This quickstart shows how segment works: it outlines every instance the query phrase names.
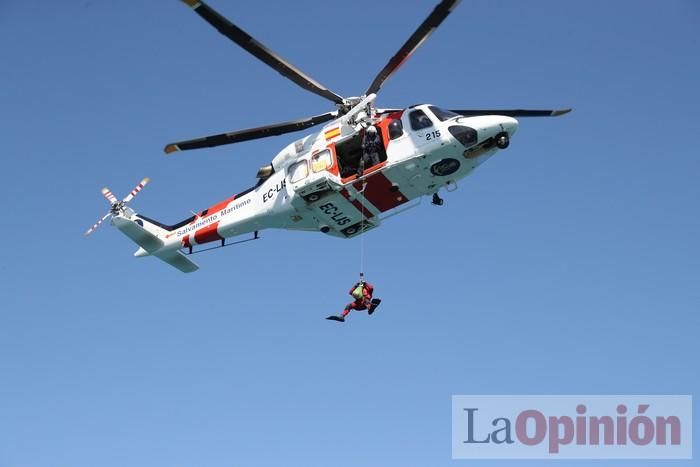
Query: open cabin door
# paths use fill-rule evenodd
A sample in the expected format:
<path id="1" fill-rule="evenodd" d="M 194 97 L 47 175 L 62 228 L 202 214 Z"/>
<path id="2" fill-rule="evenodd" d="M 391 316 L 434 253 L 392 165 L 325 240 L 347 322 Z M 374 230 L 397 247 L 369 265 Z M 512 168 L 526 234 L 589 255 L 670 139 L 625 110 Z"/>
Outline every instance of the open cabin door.
<path id="1" fill-rule="evenodd" d="M 387 159 L 386 149 L 384 145 L 384 136 L 382 133 L 382 129 L 376 126 L 377 132 L 376 140 L 372 141 L 364 130 L 334 144 L 336 159 L 338 163 L 339 175 L 344 184 L 349 182 L 352 177 L 357 177 L 361 166 L 361 161 L 364 161 L 363 176 L 380 168 Z"/>

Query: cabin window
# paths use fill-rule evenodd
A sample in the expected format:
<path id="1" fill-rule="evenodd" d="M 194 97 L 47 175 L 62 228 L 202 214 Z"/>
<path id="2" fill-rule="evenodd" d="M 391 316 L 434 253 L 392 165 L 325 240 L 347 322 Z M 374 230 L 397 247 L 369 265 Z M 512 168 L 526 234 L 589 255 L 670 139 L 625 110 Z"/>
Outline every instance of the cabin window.
<path id="1" fill-rule="evenodd" d="M 389 123 L 388 128 L 389 138 L 392 140 L 399 138 L 403 135 L 403 127 L 402 123 L 400 119 L 394 119 Z"/>
<path id="2" fill-rule="evenodd" d="M 289 177 L 291 183 L 296 183 L 302 180 L 308 176 L 308 166 L 306 160 L 302 160 L 290 166 L 288 170 Z"/>
<path id="3" fill-rule="evenodd" d="M 312 156 L 311 163 L 312 169 L 314 173 L 320 172 L 329 168 L 332 166 L 332 159 L 330 151 L 326 149 Z"/>
<path id="4" fill-rule="evenodd" d="M 413 130 L 420 130 L 426 128 L 431 127 L 433 124 L 429 117 L 425 113 L 424 111 L 419 109 L 420 110 L 415 110 L 410 113 L 409 118 L 412 131 Z"/>
<path id="5" fill-rule="evenodd" d="M 478 135 L 477 131 L 472 128 L 466 126 L 458 125 L 448 126 L 448 130 L 464 147 L 470 147 L 476 143 L 478 139 Z"/>
<path id="6" fill-rule="evenodd" d="M 456 117 L 460 117 L 461 115 L 451 111 L 447 110 L 434 106 L 429 106 L 430 111 L 441 121 L 445 121 Z"/>

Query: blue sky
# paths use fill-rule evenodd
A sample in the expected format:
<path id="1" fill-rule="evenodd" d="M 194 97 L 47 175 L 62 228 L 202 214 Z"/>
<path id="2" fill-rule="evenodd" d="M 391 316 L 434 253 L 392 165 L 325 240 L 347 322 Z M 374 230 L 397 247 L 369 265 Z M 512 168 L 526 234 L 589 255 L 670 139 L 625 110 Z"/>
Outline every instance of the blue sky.
<path id="1" fill-rule="evenodd" d="M 0 266 L 0 467 L 232 465 L 367 466 L 447 466 L 467 463 L 450 459 L 451 394 L 698 394 L 697 364 L 700 293 L 698 107 L 700 8 L 693 0 L 592 2 L 466 0 L 382 89 L 377 105 L 393 108 L 427 101 L 445 107 L 574 107 L 572 114 L 556 119 L 523 119 L 510 147 L 484 165 L 437 209 L 427 202 L 366 235 L 366 273 L 384 303 L 375 316 L 355 315 L 343 326 L 322 319 L 342 307 L 359 268 L 359 242 L 301 233 L 265 230 L 263 240 L 195 257 L 202 270 L 186 276 L 153 259 L 133 259 L 134 244 L 107 225 L 87 239 L 81 235 L 108 208 L 99 191 L 105 184 L 122 197 L 145 175 L 153 180 L 132 204 L 136 210 L 165 222 L 177 221 L 252 184 L 258 169 L 295 135 L 165 157 L 161 150 L 166 142 L 326 112 L 327 102 L 296 87 L 230 43 L 179 2 L 54 2 L 5 0 L 0 5 L 0 100 L 4 253 Z M 433 1 L 274 2 L 211 1 L 211 5 L 317 80 L 343 95 L 359 94 L 433 7 Z M 495 461 L 493 466 L 540 463 Z M 667 465 L 658 460 L 633 465 Z"/>

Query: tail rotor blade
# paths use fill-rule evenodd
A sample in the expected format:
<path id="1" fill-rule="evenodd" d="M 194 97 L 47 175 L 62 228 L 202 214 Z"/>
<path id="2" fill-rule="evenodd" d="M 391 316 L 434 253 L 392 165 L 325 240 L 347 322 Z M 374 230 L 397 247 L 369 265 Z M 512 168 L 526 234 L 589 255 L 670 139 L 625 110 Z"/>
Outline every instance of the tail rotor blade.
<path id="1" fill-rule="evenodd" d="M 84 235 L 89 235 L 99 227 L 103 221 L 107 219 L 111 214 L 109 211 L 108 213 L 99 220 L 90 228 L 86 231 Z"/>
<path id="2" fill-rule="evenodd" d="M 122 202 L 127 203 L 131 201 L 145 186 L 150 180 L 150 178 L 146 177 L 124 198 Z"/>
<path id="3" fill-rule="evenodd" d="M 114 204 L 118 202 L 118 200 L 117 199 L 107 187 L 104 187 L 101 191 L 103 195 L 110 203 L 110 204 Z"/>

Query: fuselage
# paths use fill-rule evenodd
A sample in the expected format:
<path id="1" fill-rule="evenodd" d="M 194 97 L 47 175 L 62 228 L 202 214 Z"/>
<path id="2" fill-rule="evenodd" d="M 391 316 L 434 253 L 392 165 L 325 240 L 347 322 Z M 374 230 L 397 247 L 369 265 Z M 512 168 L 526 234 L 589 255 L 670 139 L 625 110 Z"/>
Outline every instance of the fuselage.
<path id="1" fill-rule="evenodd" d="M 383 114 L 373 121 L 382 142 L 371 166 L 363 166 L 365 130 L 345 123 L 339 119 L 329 123 L 320 131 L 293 142 L 283 149 L 272 161 L 273 172 L 254 187 L 220 202 L 175 226 L 167 226 L 135 213 L 131 218 L 162 240 L 164 249 L 190 249 L 195 246 L 269 228 L 322 232 L 336 237 L 351 238 L 380 225 L 382 219 L 426 195 L 431 195 L 463 178 L 499 150 L 498 137 L 510 138 L 517 130 L 518 122 L 510 117 L 493 115 L 472 117 L 463 117 L 430 105 L 417 105 L 404 110 Z"/>

